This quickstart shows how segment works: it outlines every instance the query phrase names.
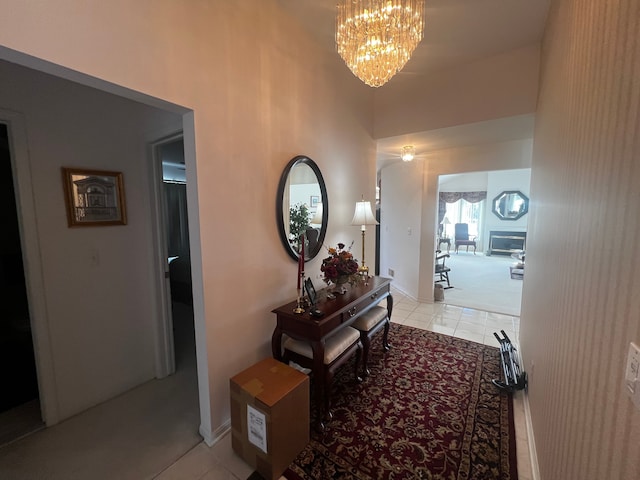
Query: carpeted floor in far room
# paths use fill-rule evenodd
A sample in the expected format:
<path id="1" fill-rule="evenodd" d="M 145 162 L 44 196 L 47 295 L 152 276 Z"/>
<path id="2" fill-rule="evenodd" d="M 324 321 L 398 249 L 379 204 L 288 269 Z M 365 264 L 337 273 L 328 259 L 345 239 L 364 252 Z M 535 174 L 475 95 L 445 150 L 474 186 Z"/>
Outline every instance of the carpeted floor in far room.
<path id="1" fill-rule="evenodd" d="M 511 279 L 509 267 L 518 261 L 510 256 L 498 255 L 487 256 L 479 252 L 475 255 L 471 252 L 461 250 L 456 254 L 452 250 L 446 264 L 451 270 L 449 274 L 450 282 L 453 288 L 444 290 L 444 300 L 447 304 L 515 316 L 520 316 L 523 279 Z"/>
<path id="2" fill-rule="evenodd" d="M 372 346 L 371 359 L 371 374 L 363 384 L 353 380 L 353 369 L 347 366 L 340 370 L 334 381 L 332 393 L 332 411 L 334 416 L 323 433 L 312 431 L 312 440 L 284 474 L 288 480 L 344 479 L 364 480 L 377 479 L 471 479 L 478 480 L 517 479 L 516 444 L 511 396 L 498 390 L 490 381 L 501 376 L 501 368 L 498 348 L 399 324 L 392 324 L 393 349 L 385 355 L 378 337 Z"/>

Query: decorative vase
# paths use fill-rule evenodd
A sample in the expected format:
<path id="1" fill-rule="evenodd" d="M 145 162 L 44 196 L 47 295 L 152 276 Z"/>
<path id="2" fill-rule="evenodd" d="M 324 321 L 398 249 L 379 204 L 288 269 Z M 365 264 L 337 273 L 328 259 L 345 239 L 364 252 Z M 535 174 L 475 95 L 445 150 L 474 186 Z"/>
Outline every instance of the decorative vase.
<path id="1" fill-rule="evenodd" d="M 347 292 L 346 285 L 348 284 L 349 278 L 346 276 L 340 276 L 335 280 L 335 284 L 333 289 L 333 293 L 339 294 L 342 295 L 346 293 Z"/>

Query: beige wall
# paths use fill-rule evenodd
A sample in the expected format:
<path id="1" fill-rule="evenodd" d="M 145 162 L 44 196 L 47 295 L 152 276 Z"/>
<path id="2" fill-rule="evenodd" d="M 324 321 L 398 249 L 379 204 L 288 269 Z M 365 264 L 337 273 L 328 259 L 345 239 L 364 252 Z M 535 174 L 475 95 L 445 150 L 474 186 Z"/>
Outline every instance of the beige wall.
<path id="1" fill-rule="evenodd" d="M 416 132 L 425 131 L 536 112 L 535 111 L 537 95 L 540 50 L 537 44 L 455 67 L 420 75 L 402 77 L 375 92 L 375 117 L 374 136 L 378 139 Z"/>
<path id="2" fill-rule="evenodd" d="M 527 268 L 524 282 L 520 338 L 524 364 L 529 374 L 529 397 L 541 478 L 545 480 L 568 479 L 640 479 L 640 413 L 624 392 L 624 371 L 629 342 L 640 343 L 640 256 L 638 252 L 640 196 L 640 1 L 622 0 L 617 2 L 562 0 L 553 4 L 543 46 L 541 85 L 533 153 Z"/>
<path id="3" fill-rule="evenodd" d="M 327 184 L 330 212 L 328 243 L 356 241 L 358 247 L 359 229 L 350 225 L 355 203 L 362 195 L 372 200 L 375 192 L 375 146 L 371 136 L 371 91 L 340 66 L 338 57 L 322 50 L 277 7 L 276 1 L 252 0 L 237 2 L 218 0 L 203 2 L 147 1 L 83 2 L 67 0 L 53 3 L 3 0 L 0 21 L 0 45 L 194 110 L 195 145 L 185 144 L 188 177 L 197 171 L 197 183 L 190 183 L 191 212 L 199 211 L 199 223 L 192 231 L 192 253 L 202 252 L 202 276 L 195 267 L 196 320 L 200 344 L 199 365 L 206 364 L 208 378 L 201 378 L 201 399 L 211 398 L 204 408 L 201 432 L 211 442 L 229 423 L 229 377 L 271 353 L 270 340 L 275 320 L 269 310 L 295 297 L 296 265 L 281 246 L 275 222 L 276 187 L 283 168 L 294 155 L 305 154 L 317 161 Z M 374 259 L 372 235 L 367 240 L 367 258 Z M 307 266 L 308 271 L 320 270 L 318 259 Z M 0 55 L 15 57 L 13 51 L 0 49 Z M 20 62 L 30 63 L 31 59 L 17 54 Z"/>

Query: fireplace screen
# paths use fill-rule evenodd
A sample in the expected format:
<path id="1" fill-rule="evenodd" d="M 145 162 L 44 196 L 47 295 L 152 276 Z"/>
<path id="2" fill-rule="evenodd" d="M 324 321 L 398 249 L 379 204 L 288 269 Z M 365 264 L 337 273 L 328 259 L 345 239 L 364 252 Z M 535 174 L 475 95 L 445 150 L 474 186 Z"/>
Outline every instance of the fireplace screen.
<path id="1" fill-rule="evenodd" d="M 526 250 L 526 232 L 510 232 L 490 231 L 490 237 L 489 254 L 508 255 L 517 252 Z"/>

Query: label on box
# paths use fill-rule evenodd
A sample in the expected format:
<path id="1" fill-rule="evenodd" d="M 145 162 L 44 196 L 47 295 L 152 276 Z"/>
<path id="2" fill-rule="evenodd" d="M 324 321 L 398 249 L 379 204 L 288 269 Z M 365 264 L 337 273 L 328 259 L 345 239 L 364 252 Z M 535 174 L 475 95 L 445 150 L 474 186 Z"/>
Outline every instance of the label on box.
<path id="1" fill-rule="evenodd" d="M 265 453 L 267 453 L 266 426 L 266 418 L 265 414 L 254 408 L 250 405 L 247 405 L 247 433 L 249 442 L 259 448 Z"/>

